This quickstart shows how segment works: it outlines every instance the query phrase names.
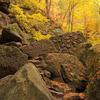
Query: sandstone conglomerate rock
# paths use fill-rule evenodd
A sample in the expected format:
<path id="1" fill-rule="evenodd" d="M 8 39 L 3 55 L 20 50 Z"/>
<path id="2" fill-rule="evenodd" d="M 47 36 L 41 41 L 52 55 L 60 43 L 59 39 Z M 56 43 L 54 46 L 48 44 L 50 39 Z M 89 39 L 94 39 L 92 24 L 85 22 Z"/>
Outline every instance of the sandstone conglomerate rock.
<path id="1" fill-rule="evenodd" d="M 29 63 L 27 64 L 20 69 L 17 73 L 14 74 L 16 75 L 8 76 L 0 80 L 0 100 L 54 100 L 52 96 L 49 92 L 47 88 L 46 89 L 46 85 L 42 79 L 42 78 L 39 73 L 35 66 L 33 64 Z"/>
<path id="2" fill-rule="evenodd" d="M 46 56 L 45 61 L 47 65 L 46 69 L 51 72 L 51 76 L 54 78 L 57 77 L 61 77 L 62 75 L 63 80 L 67 83 L 69 83 L 73 85 L 76 89 L 83 90 L 85 89 L 87 83 L 86 68 L 78 59 L 78 58 L 74 56 L 67 53 L 50 53 Z"/>
<path id="3" fill-rule="evenodd" d="M 84 36 L 83 37 L 82 33 L 78 32 L 73 32 L 71 33 L 67 33 L 53 37 L 52 36 L 51 41 L 53 41 L 53 43 L 54 43 L 56 48 L 58 48 L 56 49 L 60 51 L 60 52 L 74 54 L 75 52 L 74 51 L 80 43 L 86 42 L 86 40 Z"/>

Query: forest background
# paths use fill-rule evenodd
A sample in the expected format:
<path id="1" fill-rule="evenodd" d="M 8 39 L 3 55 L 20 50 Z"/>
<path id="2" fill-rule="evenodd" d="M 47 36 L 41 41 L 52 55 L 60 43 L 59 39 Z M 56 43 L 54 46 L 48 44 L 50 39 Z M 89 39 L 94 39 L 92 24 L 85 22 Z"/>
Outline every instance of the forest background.
<path id="1" fill-rule="evenodd" d="M 35 39 L 39 40 L 47 38 L 48 39 L 51 37 L 52 33 L 52 31 L 51 30 L 56 27 L 57 29 L 59 26 L 62 31 L 63 29 L 63 33 L 68 32 L 70 32 L 81 31 L 84 35 L 93 45 L 99 43 L 100 43 L 100 0 L 12 0 L 12 2 L 10 6 L 10 12 L 15 16 L 18 21 L 23 27 L 25 32 L 29 34 L 32 34 Z"/>

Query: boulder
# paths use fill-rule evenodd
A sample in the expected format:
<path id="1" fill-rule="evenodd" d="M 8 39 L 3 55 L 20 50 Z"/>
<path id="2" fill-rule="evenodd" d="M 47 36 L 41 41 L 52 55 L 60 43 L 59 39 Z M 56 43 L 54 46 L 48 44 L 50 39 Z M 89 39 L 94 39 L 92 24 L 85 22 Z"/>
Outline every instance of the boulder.
<path id="1" fill-rule="evenodd" d="M 89 81 L 86 92 L 87 93 L 86 98 L 86 100 L 100 100 L 100 44 L 98 44 L 96 45 L 91 48 L 93 51 L 95 55 L 92 56 L 91 59 L 94 59 L 94 62 L 91 67 L 90 66 L 88 70 L 90 71 L 88 71 L 89 73 Z"/>
<path id="2" fill-rule="evenodd" d="M 19 35 L 20 34 L 8 28 L 4 28 L 2 32 L 1 39 L 1 43 L 5 43 L 12 42 L 13 41 L 22 43 L 22 37 Z"/>
<path id="3" fill-rule="evenodd" d="M 90 74 L 92 74 L 90 78 L 90 81 L 87 87 L 86 92 L 86 100 L 100 100 L 100 65 L 98 66 L 94 69 L 92 69 L 92 73 Z"/>
<path id="4" fill-rule="evenodd" d="M 72 84 L 75 88 L 76 89 L 79 91 L 83 91 L 84 90 L 87 83 L 87 77 L 85 71 L 86 71 L 86 67 L 84 67 L 82 63 L 78 60 L 78 58 L 72 55 L 65 53 L 50 53 L 45 57 L 45 61 L 47 65 L 46 69 L 51 72 L 51 74 L 53 78 L 62 76 L 63 80 L 67 83 L 68 83 Z"/>
<path id="5" fill-rule="evenodd" d="M 48 53 L 57 52 L 57 50 L 52 42 L 49 40 L 44 39 L 44 40 L 37 41 L 32 43 L 28 45 L 26 45 L 22 47 L 21 48 L 22 51 L 30 57 L 28 58 L 32 58 L 45 55 Z"/>
<path id="6" fill-rule="evenodd" d="M 100 45 L 98 44 L 96 45 L 88 48 L 86 47 L 83 51 L 80 49 L 81 50 L 78 49 L 77 51 L 82 51 L 82 52 L 80 55 L 79 60 L 80 58 L 80 60 L 84 65 L 85 66 L 87 67 L 87 71 L 85 72 L 87 72 L 87 76 L 89 76 L 90 75 L 92 71 L 91 71 L 93 67 L 98 66 L 100 65 L 100 59 L 99 61 L 100 57 Z M 88 78 L 89 80 L 89 77 Z"/>
<path id="7" fill-rule="evenodd" d="M 16 21 L 11 24 L 9 24 L 9 26 L 7 28 L 16 33 L 19 34 L 22 40 L 21 40 L 23 44 L 29 44 L 30 42 L 29 39 L 31 39 L 33 37 L 30 34 L 25 33 L 22 28 L 21 25 L 18 23 Z M 12 19 L 10 15 L 10 19 Z M 15 23 L 16 22 L 16 23 Z"/>
<path id="8" fill-rule="evenodd" d="M 88 42 L 84 42 L 84 43 L 79 44 L 75 50 L 74 49 L 75 54 L 74 55 L 78 57 L 78 58 L 83 64 L 83 65 L 87 67 L 87 71 L 88 69 L 88 67 L 92 65 L 94 63 L 93 59 L 90 58 L 93 58 L 94 53 L 93 50 L 89 49 L 92 47 L 92 44 Z"/>
<path id="9" fill-rule="evenodd" d="M 49 92 L 44 81 L 43 81 L 41 76 L 36 68 L 33 64 L 29 63 L 25 65 L 16 73 L 14 74 L 16 75 L 8 76 L 0 80 L 0 100 L 54 100 L 52 96 Z"/>
<path id="10" fill-rule="evenodd" d="M 76 46 L 79 45 L 81 43 L 86 42 L 86 40 L 84 36 L 83 36 L 81 32 L 74 32 L 70 33 L 66 33 L 61 35 L 57 35 L 57 36 L 51 38 L 51 40 L 55 45 L 55 46 L 57 49 L 58 50 L 61 52 L 66 53 L 75 54 L 74 50 L 78 47 Z"/>
<path id="11" fill-rule="evenodd" d="M 0 78 L 2 78 L 8 75 L 13 74 L 21 67 L 26 63 L 28 58 L 27 55 L 23 54 L 17 47 L 10 46 L 0 45 Z"/>
<path id="12" fill-rule="evenodd" d="M 77 56 L 82 62 L 82 59 L 86 59 L 84 58 L 83 57 L 83 56 L 87 56 L 87 54 L 91 51 L 89 50 L 92 46 L 92 44 L 88 42 L 86 42 L 78 44 L 75 50 L 74 49 L 75 54 L 73 55 Z"/>
<path id="13" fill-rule="evenodd" d="M 0 0 L 0 11 L 4 12 L 5 14 L 9 14 L 9 10 L 8 9 L 10 4 L 10 0 Z"/>
<path id="14" fill-rule="evenodd" d="M 52 30 L 52 31 L 54 35 L 55 36 L 59 35 L 64 34 L 63 30 L 60 28 L 56 28 Z"/>
<path id="15" fill-rule="evenodd" d="M 100 44 L 98 44 L 94 45 L 91 49 L 93 49 L 95 52 L 100 53 Z"/>
<path id="16" fill-rule="evenodd" d="M 8 16 L 5 14 L 1 12 L 0 13 L 0 31 L 9 24 L 10 20 Z M 0 33 L 0 35 L 1 35 L 1 34 Z"/>

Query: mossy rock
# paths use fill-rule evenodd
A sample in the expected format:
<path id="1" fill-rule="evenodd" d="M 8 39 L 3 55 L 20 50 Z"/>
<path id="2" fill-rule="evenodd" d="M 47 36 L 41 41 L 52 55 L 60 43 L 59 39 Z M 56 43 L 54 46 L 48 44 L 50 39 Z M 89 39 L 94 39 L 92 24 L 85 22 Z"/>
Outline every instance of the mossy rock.
<path id="1" fill-rule="evenodd" d="M 89 69 L 88 73 L 89 71 L 89 81 L 86 92 L 86 100 L 100 100 L 100 44 L 98 44 L 96 45 L 91 48 L 93 51 L 95 55 L 94 55 L 90 58 L 93 59 L 93 57 L 95 62 L 91 65 L 93 66 L 89 67 L 88 71 Z"/>
<path id="2" fill-rule="evenodd" d="M 24 44 L 28 44 L 33 41 L 34 41 L 33 36 L 30 34 L 25 33 L 25 31 L 21 30 L 20 26 L 16 23 L 12 23 L 14 24 L 9 24 L 9 26 L 7 28 L 14 32 L 18 33 L 22 38 L 22 43 Z"/>
<path id="3" fill-rule="evenodd" d="M 2 31 L 1 39 L 1 43 L 8 43 L 13 41 L 22 43 L 22 37 L 17 33 L 13 31 L 8 28 L 4 28 Z"/>
<path id="4" fill-rule="evenodd" d="M 0 45 L 0 78 L 2 78 L 8 75 L 12 75 L 13 74 L 17 71 L 18 71 L 18 69 L 24 65 L 27 61 L 28 59 L 27 55 L 26 55 L 20 51 L 21 50 L 16 47 L 10 46 Z"/>
<path id="5" fill-rule="evenodd" d="M 50 93 L 46 87 L 46 85 L 41 76 L 39 73 L 39 72 L 36 68 L 32 63 L 27 63 L 29 64 L 25 64 L 17 73 L 14 74 L 16 75 L 8 76 L 0 80 L 0 100 L 55 100 Z"/>
<path id="6" fill-rule="evenodd" d="M 87 92 L 86 96 L 86 100 L 100 100 L 100 66 L 98 66 L 95 71 L 94 69 L 93 68 L 93 72 L 91 76 L 90 81 L 87 87 L 86 94 Z M 94 73 L 95 72 L 95 75 Z"/>

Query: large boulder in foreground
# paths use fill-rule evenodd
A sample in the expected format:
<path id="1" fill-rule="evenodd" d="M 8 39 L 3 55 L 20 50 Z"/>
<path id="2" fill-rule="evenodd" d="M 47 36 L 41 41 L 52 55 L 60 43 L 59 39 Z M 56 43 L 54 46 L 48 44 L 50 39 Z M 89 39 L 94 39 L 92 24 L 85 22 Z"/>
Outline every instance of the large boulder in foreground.
<path id="1" fill-rule="evenodd" d="M 85 88 L 87 77 L 85 71 L 86 69 L 83 65 L 78 59 L 78 58 L 72 55 L 65 53 L 50 53 L 46 56 L 45 60 L 47 65 L 47 70 L 50 71 L 52 76 L 55 77 L 60 77 L 60 75 L 62 76 L 63 80 L 67 83 L 71 83 L 75 86 L 74 87 L 78 88 L 76 87 L 80 87 L 84 85 L 84 89 Z"/>
<path id="2" fill-rule="evenodd" d="M 2 78 L 10 74 L 14 74 L 16 71 L 26 63 L 28 58 L 27 55 L 24 54 L 16 47 L 11 46 L 10 48 L 10 46 L 0 45 L 0 78 Z"/>
<path id="3" fill-rule="evenodd" d="M 46 85 L 42 79 L 42 78 L 39 73 L 35 66 L 33 64 L 29 63 L 27 64 L 20 69 L 17 73 L 14 74 L 16 75 L 8 76 L 0 80 L 0 100 L 54 100 L 52 96 L 49 92 L 47 88 L 46 89 Z"/>

